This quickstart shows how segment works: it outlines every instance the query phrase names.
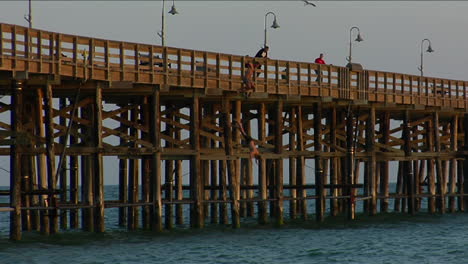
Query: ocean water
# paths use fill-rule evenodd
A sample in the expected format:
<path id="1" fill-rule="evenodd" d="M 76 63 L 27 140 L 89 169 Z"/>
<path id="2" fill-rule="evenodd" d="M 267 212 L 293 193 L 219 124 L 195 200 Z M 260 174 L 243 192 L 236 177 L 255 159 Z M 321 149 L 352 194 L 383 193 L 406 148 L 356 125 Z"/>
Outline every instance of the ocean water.
<path id="1" fill-rule="evenodd" d="M 233 230 L 230 226 L 210 225 L 200 231 L 183 227 L 160 233 L 140 230 L 136 231 L 128 231 L 117 226 L 117 209 L 106 209 L 106 233 L 100 234 L 67 230 L 47 237 L 34 232 L 24 232 L 22 241 L 14 242 L 8 241 L 8 213 L 0 213 L 0 263 L 22 263 L 26 264 L 41 263 L 90 263 L 139 263 L 311 263 L 468 263 L 468 214 L 461 213 L 441 215 L 429 215 L 423 212 L 413 217 L 402 213 L 389 213 L 371 217 L 361 214 L 357 214 L 357 220 L 348 221 L 340 217 L 334 218 L 328 217 L 324 224 L 317 224 L 313 216 L 307 221 L 298 220 L 286 222 L 283 227 L 277 228 L 272 225 L 258 226 L 253 218 L 244 222 L 241 229 Z M 107 187 L 109 197 L 113 194 L 113 187 Z"/>

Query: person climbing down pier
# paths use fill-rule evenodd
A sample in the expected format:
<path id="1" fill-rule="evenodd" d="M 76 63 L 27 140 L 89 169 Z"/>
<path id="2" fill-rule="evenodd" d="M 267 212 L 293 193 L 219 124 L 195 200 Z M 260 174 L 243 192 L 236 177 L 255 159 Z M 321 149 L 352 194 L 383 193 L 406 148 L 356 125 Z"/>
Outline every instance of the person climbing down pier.
<path id="1" fill-rule="evenodd" d="M 255 86 L 252 79 L 253 79 L 253 75 L 255 71 L 255 67 L 253 63 L 249 61 L 245 65 L 245 71 L 243 79 L 243 86 L 241 90 L 240 91 L 244 93 L 245 93 L 246 97 L 250 96 L 250 95 L 253 91 L 255 88 Z"/>
<path id="2" fill-rule="evenodd" d="M 269 47 L 267 46 L 266 46 L 262 48 L 256 53 L 255 58 L 268 58 Z M 255 62 L 255 69 L 261 70 L 261 64 L 259 62 Z M 260 74 L 260 72 L 257 72 L 257 78 Z"/>
<path id="3" fill-rule="evenodd" d="M 258 160 L 260 157 L 260 153 L 257 147 L 256 146 L 254 139 L 247 134 L 244 129 L 242 124 L 238 119 L 236 122 L 239 129 L 242 135 L 247 142 L 250 152 L 250 158 L 252 159 L 254 158 Z"/>

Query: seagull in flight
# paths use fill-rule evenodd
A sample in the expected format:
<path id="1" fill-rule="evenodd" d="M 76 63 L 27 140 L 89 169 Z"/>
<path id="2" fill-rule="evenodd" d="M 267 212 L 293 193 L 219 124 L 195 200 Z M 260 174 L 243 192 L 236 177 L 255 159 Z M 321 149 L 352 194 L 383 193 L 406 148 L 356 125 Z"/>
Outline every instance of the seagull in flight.
<path id="1" fill-rule="evenodd" d="M 317 6 L 313 3 L 307 0 L 300 0 L 304 2 L 304 6 L 311 5 L 314 7 L 315 7 Z"/>

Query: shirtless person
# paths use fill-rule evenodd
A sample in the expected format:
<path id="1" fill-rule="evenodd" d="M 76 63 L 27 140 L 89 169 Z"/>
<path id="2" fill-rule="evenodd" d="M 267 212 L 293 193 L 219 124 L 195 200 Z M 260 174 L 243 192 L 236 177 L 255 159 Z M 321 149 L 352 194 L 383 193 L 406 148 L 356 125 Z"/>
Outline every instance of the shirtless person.
<path id="1" fill-rule="evenodd" d="M 243 80 L 243 87 L 241 91 L 246 93 L 247 96 L 249 96 L 251 92 L 255 89 L 255 86 L 252 79 L 254 74 L 255 70 L 254 64 L 251 62 L 247 62 L 245 65 L 246 69 Z"/>
<path id="2" fill-rule="evenodd" d="M 237 119 L 237 124 L 239 128 L 242 135 L 247 142 L 250 150 L 250 158 L 252 159 L 254 158 L 259 159 L 260 157 L 260 153 L 256 147 L 254 139 L 247 134 L 244 129 L 241 122 L 238 120 Z"/>

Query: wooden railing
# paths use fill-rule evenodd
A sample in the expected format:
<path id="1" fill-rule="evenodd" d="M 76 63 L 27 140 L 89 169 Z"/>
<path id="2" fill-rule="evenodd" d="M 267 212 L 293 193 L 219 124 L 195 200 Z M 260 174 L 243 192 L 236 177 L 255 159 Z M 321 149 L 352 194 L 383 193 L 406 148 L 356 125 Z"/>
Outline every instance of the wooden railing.
<path id="1" fill-rule="evenodd" d="M 251 60 L 263 65 L 254 78 L 255 92 L 274 94 L 329 97 L 334 98 L 403 104 L 417 104 L 431 106 L 440 106 L 456 108 L 468 108 L 467 91 L 467 82 L 395 73 L 366 70 L 359 72 L 355 72 L 343 67 L 302 62 L 262 59 L 226 54 L 158 46 L 93 38 L 51 32 L 7 24 L 0 24 L 0 71 L 27 71 L 31 73 L 51 74 L 93 80 L 108 81 L 112 83 L 125 82 L 208 89 L 217 89 L 237 91 L 242 88 L 242 81 L 245 70 L 245 64 Z"/>

